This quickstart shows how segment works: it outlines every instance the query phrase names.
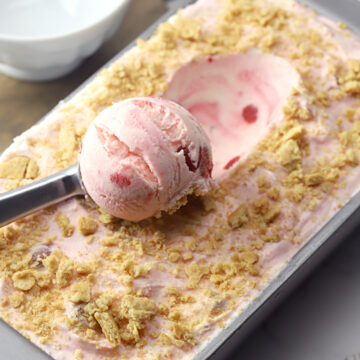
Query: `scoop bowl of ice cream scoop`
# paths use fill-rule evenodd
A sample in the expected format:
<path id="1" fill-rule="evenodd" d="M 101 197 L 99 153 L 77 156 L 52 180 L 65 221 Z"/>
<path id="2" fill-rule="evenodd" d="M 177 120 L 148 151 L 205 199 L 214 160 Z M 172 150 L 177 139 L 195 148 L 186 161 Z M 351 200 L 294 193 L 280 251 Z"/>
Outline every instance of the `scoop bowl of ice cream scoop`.
<path id="1" fill-rule="evenodd" d="M 82 181 L 87 192 L 94 202 L 114 216 L 133 221 L 138 221 L 158 213 L 176 208 L 179 201 L 190 192 L 207 192 L 214 185 L 211 177 L 212 157 L 209 139 L 194 117 L 186 110 L 174 102 L 160 98 L 139 97 L 123 101 L 113 105 L 102 112 L 90 126 L 83 140 L 79 162 Z"/>
<path id="2" fill-rule="evenodd" d="M 181 106 L 169 100 L 151 97 L 140 97 L 125 100 L 115 104 L 101 112 L 88 129 L 83 140 L 79 163 L 63 171 L 20 188 L 0 194 L 0 227 L 43 208 L 76 195 L 88 195 L 100 207 L 112 215 L 130 221 L 139 221 L 158 214 L 162 211 L 173 212 L 183 203 L 183 198 L 192 193 L 199 194 L 207 192 L 215 185 L 211 177 L 212 165 L 212 154 L 209 139 L 195 118 Z"/>

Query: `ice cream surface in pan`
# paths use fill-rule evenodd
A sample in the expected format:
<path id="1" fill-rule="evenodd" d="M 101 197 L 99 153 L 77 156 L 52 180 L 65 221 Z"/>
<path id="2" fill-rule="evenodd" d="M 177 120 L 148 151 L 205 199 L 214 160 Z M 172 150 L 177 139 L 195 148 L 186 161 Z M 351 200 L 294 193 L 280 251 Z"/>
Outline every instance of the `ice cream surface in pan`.
<path id="1" fill-rule="evenodd" d="M 0 232 L 1 317 L 56 359 L 127 359 L 191 359 L 262 291 L 286 264 L 291 257 L 357 190 L 359 181 L 360 121 L 359 113 L 360 75 L 360 41 L 340 24 L 336 24 L 291 1 L 271 0 L 200 0 L 162 24 L 149 41 L 138 40 L 137 45 L 104 70 L 72 99 L 63 104 L 44 121 L 17 138 L 0 159 L 0 188 L 8 190 L 69 166 L 78 160 L 81 142 L 89 125 L 102 110 L 123 99 L 140 96 L 164 97 L 182 105 L 196 117 L 209 137 L 213 150 L 214 165 L 213 174 L 219 186 L 200 199 L 193 199 L 173 214 L 134 223 L 120 220 L 84 201 L 73 199 L 5 227 Z"/>

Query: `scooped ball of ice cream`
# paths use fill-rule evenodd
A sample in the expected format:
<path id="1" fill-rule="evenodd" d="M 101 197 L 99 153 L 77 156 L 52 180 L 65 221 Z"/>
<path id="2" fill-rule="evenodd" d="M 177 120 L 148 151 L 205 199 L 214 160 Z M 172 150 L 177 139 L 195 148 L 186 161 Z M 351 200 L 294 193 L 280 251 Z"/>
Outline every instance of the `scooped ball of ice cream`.
<path id="1" fill-rule="evenodd" d="M 179 105 L 166 99 L 151 97 L 138 97 L 119 102 L 101 112 L 90 126 L 83 140 L 79 162 L 82 181 L 87 192 L 94 202 L 109 213 L 117 217 L 132 221 L 139 221 L 157 214 L 161 211 L 176 208 L 179 200 L 191 191 L 206 192 L 214 186 L 211 176 L 212 166 L 212 155 L 209 139 L 197 121 L 189 112 Z"/>

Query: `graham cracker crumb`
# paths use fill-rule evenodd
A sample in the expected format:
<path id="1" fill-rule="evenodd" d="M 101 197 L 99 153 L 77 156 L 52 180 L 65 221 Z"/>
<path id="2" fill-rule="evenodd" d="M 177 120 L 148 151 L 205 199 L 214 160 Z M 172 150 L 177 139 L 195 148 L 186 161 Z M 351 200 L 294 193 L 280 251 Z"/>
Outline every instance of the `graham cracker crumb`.
<path id="1" fill-rule="evenodd" d="M 102 224 L 107 225 L 111 224 L 119 220 L 119 219 L 108 213 L 104 210 L 103 209 L 99 209 L 99 210 L 101 214 L 99 218 L 99 220 Z"/>
<path id="2" fill-rule="evenodd" d="M 346 82 L 343 86 L 343 90 L 347 93 L 354 95 L 360 94 L 360 82 L 357 80 L 353 80 Z"/>
<path id="3" fill-rule="evenodd" d="M 354 150 L 352 149 L 347 149 L 345 154 L 347 162 L 351 165 L 355 166 L 359 164 L 359 160 Z"/>
<path id="4" fill-rule="evenodd" d="M 62 168 L 68 167 L 72 165 L 75 161 L 75 156 L 77 156 L 77 152 L 79 148 L 80 140 L 76 135 L 76 131 L 72 118 L 66 117 L 63 121 L 60 128 L 59 135 L 59 151 L 55 153 L 55 157 Z"/>
<path id="5" fill-rule="evenodd" d="M 34 274 L 36 281 L 37 285 L 41 288 L 46 288 L 50 286 L 51 282 L 51 275 L 48 273 L 36 271 Z"/>
<path id="6" fill-rule="evenodd" d="M 261 176 L 256 179 L 259 191 L 259 193 L 263 193 L 272 186 L 271 185 L 270 181 L 265 176 Z"/>
<path id="7" fill-rule="evenodd" d="M 8 243 L 8 240 L 3 233 L 4 232 L 0 232 L 0 250 L 5 249 Z"/>
<path id="8" fill-rule="evenodd" d="M 207 265 L 199 265 L 195 263 L 188 265 L 185 268 L 185 272 L 189 279 L 188 288 L 193 288 L 197 286 L 201 279 L 209 273 L 209 266 Z"/>
<path id="9" fill-rule="evenodd" d="M 25 301 L 25 295 L 23 292 L 19 291 L 14 291 L 9 297 L 10 305 L 15 308 L 17 308 L 21 306 Z"/>
<path id="10" fill-rule="evenodd" d="M 111 296 L 107 294 L 102 294 L 95 302 L 97 306 L 101 311 L 105 311 L 109 310 L 109 308 L 113 300 Z"/>
<path id="11" fill-rule="evenodd" d="M 55 220 L 58 225 L 60 228 L 64 237 L 70 237 L 73 235 L 74 231 L 74 226 L 70 223 L 69 219 L 66 214 L 62 213 L 60 213 L 56 216 Z"/>
<path id="12" fill-rule="evenodd" d="M 95 237 L 93 235 L 89 235 L 88 237 L 87 235 L 85 240 L 87 244 L 91 244 L 93 241 Z"/>
<path id="13" fill-rule="evenodd" d="M 69 259 L 62 259 L 56 272 L 56 282 L 59 287 L 62 288 L 66 287 L 69 284 L 73 274 L 73 261 Z"/>
<path id="14" fill-rule="evenodd" d="M 15 288 L 20 290 L 27 291 L 31 289 L 35 284 L 35 279 L 32 270 L 22 270 L 24 271 L 19 271 L 14 273 L 12 277 L 13 283 Z"/>
<path id="15" fill-rule="evenodd" d="M 283 137 L 283 141 L 287 141 L 291 139 L 293 140 L 297 140 L 303 136 L 304 136 L 306 132 L 305 127 L 301 124 L 298 123 L 295 125 L 286 132 Z"/>
<path id="16" fill-rule="evenodd" d="M 280 193 L 279 189 L 276 187 L 272 187 L 266 192 L 268 193 L 266 193 L 269 198 L 275 201 L 279 199 Z"/>
<path id="17" fill-rule="evenodd" d="M 339 28 L 343 29 L 347 29 L 347 28 L 346 24 L 340 21 L 337 23 L 337 24 Z"/>
<path id="18" fill-rule="evenodd" d="M 346 108 L 344 112 L 344 116 L 350 121 L 354 121 L 354 118 L 356 113 L 355 109 L 350 108 Z"/>
<path id="19" fill-rule="evenodd" d="M 292 188 L 287 190 L 286 193 L 287 197 L 292 201 L 293 201 L 297 203 L 301 201 L 304 198 L 305 194 L 305 186 L 302 184 L 295 184 Z"/>
<path id="20" fill-rule="evenodd" d="M 49 245 L 53 244 L 53 243 L 57 238 L 57 236 L 55 235 L 51 235 L 53 236 L 48 236 L 45 240 L 45 244 Z"/>
<path id="21" fill-rule="evenodd" d="M 123 236 L 118 233 L 113 233 L 113 234 L 108 236 L 101 239 L 100 238 L 100 243 L 105 246 L 115 246 L 119 244 L 122 241 L 123 237 Z"/>
<path id="22" fill-rule="evenodd" d="M 4 178 L 14 180 L 21 180 L 24 178 L 26 170 L 27 167 L 29 162 L 29 158 L 22 156 L 18 156 L 3 162 L 1 163 L 0 164 L 0 178 Z"/>
<path id="23" fill-rule="evenodd" d="M 245 204 L 241 204 L 239 207 L 228 216 L 228 222 L 230 226 L 234 229 L 242 226 L 248 222 L 249 218 L 249 213 L 248 206 Z"/>
<path id="24" fill-rule="evenodd" d="M 279 234 L 278 233 L 274 233 L 276 234 L 266 235 L 261 236 L 261 240 L 265 242 L 276 243 L 280 241 L 281 239 Z"/>
<path id="25" fill-rule="evenodd" d="M 79 302 L 87 303 L 90 301 L 91 297 L 91 288 L 89 283 L 85 281 L 86 282 L 79 282 L 72 285 L 70 289 L 70 294 L 69 298 L 71 302 L 76 303 L 81 303 Z"/>
<path id="26" fill-rule="evenodd" d="M 73 354 L 73 358 L 76 360 L 82 360 L 83 358 L 83 354 L 81 350 L 77 349 L 76 349 Z"/>
<path id="27" fill-rule="evenodd" d="M 103 333 L 108 341 L 114 346 L 118 345 L 121 341 L 119 329 L 112 315 L 108 312 L 95 312 L 94 316 L 101 328 Z"/>
<path id="28" fill-rule="evenodd" d="M 177 339 L 190 344 L 194 346 L 198 343 L 197 342 L 192 335 L 185 324 L 178 322 L 172 322 L 171 325 L 171 329 L 173 336 Z M 177 345 L 177 346 L 182 347 L 182 343 L 178 344 Z"/>
<path id="29" fill-rule="evenodd" d="M 264 219 L 266 223 L 270 223 L 272 222 L 280 215 L 281 211 L 279 207 L 277 206 L 272 206 L 267 212 L 264 217 Z"/>
<path id="30" fill-rule="evenodd" d="M 88 275 L 92 270 L 90 265 L 85 263 L 79 263 L 77 264 L 76 265 L 76 270 L 78 274 L 83 275 Z"/>
<path id="31" fill-rule="evenodd" d="M 124 295 L 121 300 L 121 316 L 126 319 L 135 321 L 136 323 L 140 324 L 147 320 L 156 314 L 157 308 L 155 304 L 151 299 L 144 297 L 138 297 L 131 295 Z"/>
<path id="32" fill-rule="evenodd" d="M 93 219 L 82 216 L 81 216 L 78 221 L 79 229 L 81 233 L 85 236 L 94 234 L 96 231 L 98 226 L 97 222 Z"/>
<path id="33" fill-rule="evenodd" d="M 59 265 L 62 254 L 60 251 L 57 250 L 53 252 L 48 256 L 42 260 L 42 262 L 46 269 L 51 273 L 56 273 L 57 270 Z"/>
<path id="34" fill-rule="evenodd" d="M 280 148 L 278 152 L 278 159 L 281 165 L 282 165 L 288 169 L 289 171 L 293 170 L 299 166 L 297 165 L 301 164 L 301 162 L 302 158 L 300 150 L 296 141 L 291 139 L 284 143 Z"/>
<path id="35" fill-rule="evenodd" d="M 188 261 L 193 259 L 193 254 L 189 252 L 183 254 L 183 259 L 184 261 Z"/>
<path id="36" fill-rule="evenodd" d="M 39 172 L 39 168 L 37 163 L 34 159 L 30 159 L 28 163 L 25 175 L 26 180 L 27 179 L 36 179 L 38 176 Z"/>
<path id="37" fill-rule="evenodd" d="M 270 207 L 270 203 L 268 199 L 264 197 L 261 197 L 254 199 L 253 206 L 254 204 L 254 209 L 255 213 L 259 214 L 264 215 L 267 213 L 268 213 Z"/>
<path id="38" fill-rule="evenodd" d="M 168 259 L 172 262 L 176 262 L 180 259 L 181 249 L 173 248 L 172 248 L 168 250 Z"/>
<path id="39" fill-rule="evenodd" d="M 150 271 L 151 267 L 149 264 L 145 264 L 144 266 L 140 266 L 138 263 L 131 259 L 126 259 L 123 263 L 121 267 L 122 270 L 133 278 L 137 278 L 142 276 L 148 272 Z"/>
<path id="40" fill-rule="evenodd" d="M 4 230 L 3 235 L 4 233 L 5 238 L 9 240 L 15 240 L 19 235 L 19 230 L 18 230 L 11 226 L 5 226 L 7 227 L 3 228 Z"/>
<path id="41" fill-rule="evenodd" d="M 320 184 L 324 181 L 324 178 L 322 174 L 317 172 L 314 173 L 305 175 L 305 181 L 306 185 L 311 186 L 316 186 Z"/>

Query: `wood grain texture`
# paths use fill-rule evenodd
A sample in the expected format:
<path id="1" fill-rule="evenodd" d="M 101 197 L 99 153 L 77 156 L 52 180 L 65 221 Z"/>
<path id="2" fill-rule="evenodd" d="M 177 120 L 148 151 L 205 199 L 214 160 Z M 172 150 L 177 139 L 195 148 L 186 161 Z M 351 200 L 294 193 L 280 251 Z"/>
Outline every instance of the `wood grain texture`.
<path id="1" fill-rule="evenodd" d="M 0 152 L 4 150 L 11 142 L 14 136 L 18 135 L 35 123 L 61 100 L 77 87 L 115 55 L 125 46 L 134 39 L 165 12 L 166 8 L 161 0 L 133 0 L 124 19 L 115 35 L 108 41 L 92 56 L 85 60 L 83 64 L 73 72 L 65 77 L 52 81 L 40 83 L 28 82 L 21 81 L 10 78 L 0 73 Z"/>

